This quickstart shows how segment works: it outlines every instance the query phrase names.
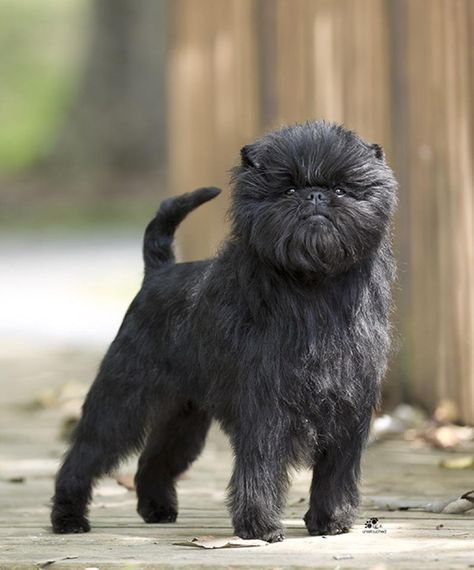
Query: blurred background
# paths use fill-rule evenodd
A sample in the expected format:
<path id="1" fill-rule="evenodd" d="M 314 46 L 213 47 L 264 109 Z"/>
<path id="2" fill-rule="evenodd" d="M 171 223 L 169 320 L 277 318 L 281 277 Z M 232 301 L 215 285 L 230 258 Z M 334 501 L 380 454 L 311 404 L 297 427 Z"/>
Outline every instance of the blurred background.
<path id="1" fill-rule="evenodd" d="M 141 238 L 144 227 L 162 197 L 204 185 L 228 186 L 228 172 L 238 158 L 240 147 L 266 131 L 286 123 L 322 118 L 342 122 L 370 141 L 382 144 L 400 182 L 399 209 L 394 231 L 400 274 L 396 289 L 396 347 L 383 393 L 386 410 L 402 402 L 419 406 L 429 414 L 442 408 L 448 421 L 474 424 L 474 1 L 461 0 L 0 0 L 0 299 L 1 383 L 8 387 L 2 398 L 12 400 L 61 386 L 70 381 L 90 382 L 102 351 L 112 339 L 142 276 Z M 179 258 L 193 259 L 212 254 L 225 234 L 228 193 L 193 214 L 179 232 Z"/>

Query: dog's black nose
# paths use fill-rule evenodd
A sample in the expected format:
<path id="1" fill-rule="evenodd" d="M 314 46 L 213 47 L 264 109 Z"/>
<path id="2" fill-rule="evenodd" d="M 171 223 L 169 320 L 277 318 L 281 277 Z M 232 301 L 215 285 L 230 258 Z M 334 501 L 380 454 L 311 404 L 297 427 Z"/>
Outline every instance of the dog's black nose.
<path id="1" fill-rule="evenodd" d="M 315 190 L 310 192 L 307 195 L 307 199 L 314 203 L 315 204 L 327 201 L 327 197 L 324 192 Z"/>

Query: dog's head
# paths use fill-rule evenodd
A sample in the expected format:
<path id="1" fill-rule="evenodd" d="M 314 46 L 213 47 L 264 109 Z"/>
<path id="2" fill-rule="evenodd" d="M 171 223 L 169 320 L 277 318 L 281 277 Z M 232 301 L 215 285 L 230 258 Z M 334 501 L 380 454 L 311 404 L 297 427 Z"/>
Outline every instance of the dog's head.
<path id="1" fill-rule="evenodd" d="M 235 237 L 245 242 L 265 263 L 269 263 L 284 271 L 336 275 L 375 252 L 388 228 L 395 201 L 396 182 L 379 146 L 367 143 L 354 133 L 339 125 L 323 122 L 310 122 L 283 128 L 265 136 L 253 144 L 243 147 L 241 151 L 241 164 L 233 170 L 233 200 L 230 213 Z"/>

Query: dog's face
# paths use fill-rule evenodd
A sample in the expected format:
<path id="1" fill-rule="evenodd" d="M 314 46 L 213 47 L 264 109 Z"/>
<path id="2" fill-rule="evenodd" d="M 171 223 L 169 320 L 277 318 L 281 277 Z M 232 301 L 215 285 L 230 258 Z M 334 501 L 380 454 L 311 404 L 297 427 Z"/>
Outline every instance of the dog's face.
<path id="1" fill-rule="evenodd" d="M 241 152 L 242 162 L 233 172 L 234 189 L 231 215 L 234 235 L 243 240 L 264 261 L 290 272 L 320 273 L 334 275 L 346 270 L 375 251 L 388 227 L 395 202 L 396 182 L 379 146 L 366 143 L 359 137 L 341 126 L 322 122 L 314 122 L 288 127 L 268 135 L 255 143 L 244 147 Z"/>

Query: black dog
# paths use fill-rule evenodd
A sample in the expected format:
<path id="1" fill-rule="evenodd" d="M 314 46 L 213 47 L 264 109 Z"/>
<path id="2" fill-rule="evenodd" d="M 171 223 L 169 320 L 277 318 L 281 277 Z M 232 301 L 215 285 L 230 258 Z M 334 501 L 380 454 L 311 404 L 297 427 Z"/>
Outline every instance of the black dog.
<path id="1" fill-rule="evenodd" d="M 172 251 L 173 233 L 188 212 L 218 195 L 219 189 L 208 188 L 164 201 L 146 231 L 144 244 L 145 274 L 142 289 L 134 300 L 88 394 L 72 447 L 57 477 L 52 522 L 55 533 L 88 532 L 87 509 L 94 480 L 113 469 L 129 453 L 143 448 L 136 479 L 139 513 L 147 523 L 172 522 L 177 518 L 176 478 L 198 457 L 213 417 L 217 419 L 229 436 L 236 455 L 228 500 L 237 536 L 278 541 L 284 537 L 280 521 L 291 466 L 314 466 L 310 505 L 305 520 L 310 535 L 347 532 L 356 517 L 361 453 L 367 437 L 372 411 L 377 403 L 389 345 L 390 286 L 395 271 L 390 242 L 390 221 L 395 202 L 396 182 L 379 146 L 371 145 L 341 126 L 318 121 L 277 130 L 241 150 L 242 162 L 233 172 L 232 230 L 229 237 L 214 260 L 175 264 Z"/>

